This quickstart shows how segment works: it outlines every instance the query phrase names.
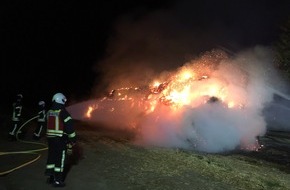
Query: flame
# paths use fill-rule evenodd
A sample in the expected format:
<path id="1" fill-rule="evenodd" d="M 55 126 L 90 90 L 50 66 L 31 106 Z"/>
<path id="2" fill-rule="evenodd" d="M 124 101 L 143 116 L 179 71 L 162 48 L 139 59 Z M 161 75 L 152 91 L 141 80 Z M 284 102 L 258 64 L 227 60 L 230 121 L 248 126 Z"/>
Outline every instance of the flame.
<path id="1" fill-rule="evenodd" d="M 88 106 L 88 108 L 85 114 L 86 119 L 87 118 L 91 118 L 92 116 L 92 112 L 97 109 L 98 109 L 98 105 L 92 105 Z"/>
<path id="2" fill-rule="evenodd" d="M 91 106 L 89 106 L 87 112 L 86 113 L 86 117 L 91 118 L 91 114 L 93 110 L 93 107 Z"/>
<path id="3" fill-rule="evenodd" d="M 175 74 L 169 76 L 166 81 L 154 80 L 151 83 L 144 91 L 139 87 L 127 87 L 113 90 L 109 93 L 108 97 L 118 101 L 131 101 L 130 107 L 133 107 L 137 105 L 139 107 L 143 107 L 146 114 L 153 112 L 158 104 L 163 104 L 172 108 L 173 111 L 183 106 L 187 106 L 196 107 L 200 105 L 208 102 L 213 97 L 217 100 L 221 101 L 229 108 L 243 108 L 243 102 L 237 102 L 229 96 L 227 86 L 224 82 L 211 77 L 193 69 L 189 67 L 188 68 L 184 68 Z M 96 106 L 89 106 L 86 115 L 89 119 L 91 116 L 91 112 L 99 108 Z M 137 98 L 134 96 L 137 92 L 142 95 L 142 98 Z M 108 109 L 111 112 L 115 111 L 115 108 L 112 107 Z M 204 70 L 208 70 L 207 68 Z M 206 67 L 205 65 L 202 66 Z M 103 98 L 106 99 L 107 97 Z"/>
<path id="4" fill-rule="evenodd" d="M 241 112 L 234 109 L 241 109 L 243 114 L 246 113 L 248 107 L 251 102 L 247 100 L 247 91 L 245 91 L 248 82 L 245 79 L 247 73 L 239 70 L 236 76 L 236 71 L 229 74 L 231 67 L 217 67 L 224 58 L 223 56 L 216 56 L 216 59 L 211 57 L 208 59 L 200 59 L 195 62 L 187 64 L 175 72 L 167 72 L 158 78 L 154 78 L 146 85 L 138 87 L 126 87 L 113 89 L 109 94 L 99 101 L 97 105 L 89 105 L 86 109 L 86 117 L 90 120 L 94 111 L 99 109 L 97 118 L 102 121 L 103 115 L 108 116 L 106 121 L 111 122 L 118 122 L 118 128 L 120 119 L 130 128 L 134 128 L 139 125 L 143 128 L 154 126 L 155 122 L 160 118 L 165 120 L 169 118 L 173 120 L 188 110 L 199 113 L 197 109 L 190 109 L 200 107 L 212 109 L 212 106 L 202 106 L 209 104 L 219 105 L 216 110 L 226 111 L 231 110 L 229 113 L 238 114 Z M 249 150 L 257 150 L 264 146 L 257 143 L 244 143 L 243 148 Z M 197 135 L 193 135 L 193 142 L 198 141 L 205 144 L 207 140 Z M 155 121 L 148 124 L 146 120 Z M 188 126 L 191 127 L 195 124 L 189 123 Z M 149 117 L 142 117 L 145 115 Z M 225 118 L 221 117 L 223 121 Z M 240 144 L 243 144 L 241 140 Z M 129 116 L 134 114 L 134 116 Z M 181 130 L 183 130 L 181 125 Z"/>

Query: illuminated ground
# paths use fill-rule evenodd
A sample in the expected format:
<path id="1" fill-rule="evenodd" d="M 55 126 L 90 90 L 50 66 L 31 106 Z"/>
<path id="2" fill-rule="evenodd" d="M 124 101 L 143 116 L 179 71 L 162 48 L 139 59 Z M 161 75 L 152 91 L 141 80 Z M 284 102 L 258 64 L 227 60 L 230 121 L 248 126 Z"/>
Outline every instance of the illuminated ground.
<path id="1" fill-rule="evenodd" d="M 245 152 L 235 151 L 222 154 L 208 154 L 176 149 L 152 148 L 144 148 L 131 145 L 130 140 L 135 137 L 133 135 L 123 131 L 108 130 L 99 124 L 91 124 L 76 122 L 76 129 L 79 137 L 78 148 L 75 155 L 70 161 L 71 166 L 66 179 L 67 187 L 62 189 L 82 190 L 101 189 L 115 190 L 138 189 L 158 189 L 162 190 L 169 189 L 175 190 L 210 189 L 216 190 L 221 189 L 290 189 L 289 172 L 290 144 L 289 135 L 285 133 L 270 132 L 266 137 L 260 138 L 264 148 L 258 152 Z M 45 183 L 46 178 L 43 174 L 45 165 L 46 151 L 42 151 L 40 159 L 22 168 L 0 177 L 0 190 L 44 190 L 52 188 Z M 31 160 L 36 155 L 18 154 L 19 155 L 0 156 L 2 172 L 16 166 Z M 27 148 L 36 148 L 35 145 L 29 145 L 17 142 L 8 142 L 6 139 L 6 129 L 4 126 L 1 130 L 1 151 L 20 150 Z"/>

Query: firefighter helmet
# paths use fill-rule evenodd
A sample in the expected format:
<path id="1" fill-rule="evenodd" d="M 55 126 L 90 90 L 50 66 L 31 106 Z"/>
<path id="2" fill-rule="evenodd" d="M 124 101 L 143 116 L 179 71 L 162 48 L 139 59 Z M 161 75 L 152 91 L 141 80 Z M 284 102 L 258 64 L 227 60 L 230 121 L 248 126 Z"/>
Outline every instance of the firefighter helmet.
<path id="1" fill-rule="evenodd" d="M 17 94 L 16 97 L 16 101 L 20 102 L 22 100 L 23 96 L 22 94 Z"/>
<path id="2" fill-rule="evenodd" d="M 40 106 L 45 106 L 45 102 L 43 101 L 39 101 L 38 104 Z"/>
<path id="3" fill-rule="evenodd" d="M 57 93 L 53 96 L 52 101 L 54 101 L 61 104 L 65 104 L 67 100 L 65 96 L 61 93 Z"/>
<path id="4" fill-rule="evenodd" d="M 22 99 L 23 97 L 23 95 L 21 94 L 17 94 L 17 99 Z"/>

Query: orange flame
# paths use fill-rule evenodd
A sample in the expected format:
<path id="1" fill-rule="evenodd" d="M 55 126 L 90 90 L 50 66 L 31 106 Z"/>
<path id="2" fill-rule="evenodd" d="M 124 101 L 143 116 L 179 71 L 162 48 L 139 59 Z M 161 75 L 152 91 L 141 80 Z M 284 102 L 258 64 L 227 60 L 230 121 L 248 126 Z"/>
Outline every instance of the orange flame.
<path id="1" fill-rule="evenodd" d="M 87 112 L 86 113 L 86 117 L 91 118 L 91 114 L 93 110 L 93 107 L 91 106 L 89 106 Z"/>
<path id="2" fill-rule="evenodd" d="M 159 80 L 153 80 L 146 90 L 142 90 L 138 87 L 129 87 L 112 90 L 108 96 L 112 98 L 116 101 L 131 101 L 131 107 L 137 106 L 142 107 L 146 113 L 153 112 L 159 103 L 169 106 L 174 109 L 184 106 L 196 107 L 200 105 L 208 102 L 211 97 L 213 97 L 225 104 L 226 107 L 231 108 L 243 108 L 243 103 L 238 98 L 234 97 L 233 93 L 229 93 L 230 90 L 227 83 L 215 77 L 211 78 L 210 75 L 214 64 L 203 64 L 202 62 L 201 67 L 194 67 L 187 65 L 186 67 L 182 67 L 179 71 L 174 74 L 169 74 L 166 80 L 162 82 Z M 89 106 L 86 116 L 91 118 L 91 113 L 96 107 Z M 112 112 L 116 110 L 113 107 L 108 109 Z M 139 94 L 143 94 L 141 99 Z M 134 95 L 138 92 L 139 96 Z M 135 93 L 130 94 L 133 90 Z"/>

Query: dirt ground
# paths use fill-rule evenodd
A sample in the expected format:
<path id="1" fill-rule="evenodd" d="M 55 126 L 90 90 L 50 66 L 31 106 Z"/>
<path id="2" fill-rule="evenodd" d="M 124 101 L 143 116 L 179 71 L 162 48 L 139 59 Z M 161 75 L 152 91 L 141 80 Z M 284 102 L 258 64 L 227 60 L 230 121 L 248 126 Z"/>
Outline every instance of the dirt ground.
<path id="1" fill-rule="evenodd" d="M 152 189 L 151 187 L 158 189 L 192 189 L 191 185 L 204 187 L 201 189 L 228 189 L 218 182 L 212 182 L 210 186 L 205 183 L 210 179 L 199 175 L 194 172 L 183 178 L 178 180 L 170 176 L 158 176 L 152 172 L 146 172 L 145 175 L 148 179 L 144 180 L 144 176 L 140 176 L 140 182 L 138 176 L 143 171 L 135 171 L 134 165 L 140 165 L 139 160 L 127 154 L 123 154 L 121 150 L 130 149 L 130 151 L 142 152 L 147 150 L 131 145 L 129 141 L 130 137 L 127 133 L 123 134 L 119 131 L 101 130 L 97 130 L 85 125 L 78 125 L 76 129 L 78 134 L 78 143 L 73 156 L 68 160 L 67 173 L 65 181 L 67 186 L 61 189 L 80 190 L 78 189 L 87 190 L 98 189 L 111 190 L 116 189 L 120 190 L 124 189 Z M 45 163 L 47 154 L 45 138 L 38 142 L 32 140 L 27 134 L 33 134 L 31 130 L 26 132 L 26 139 L 15 142 L 9 142 L 6 137 L 7 131 L 3 132 L 0 142 L 0 148 L 1 152 L 17 152 L 31 150 L 46 149 L 41 151 L 36 151 L 35 154 L 25 153 L 20 153 L 4 155 L 0 156 L 1 164 L 1 172 L 5 172 L 11 169 L 16 169 L 0 177 L 0 190 L 41 190 L 55 189 L 46 183 L 46 178 L 44 174 Z M 222 188 L 217 188 L 215 183 Z M 191 179 L 190 175 L 195 176 Z M 32 130 L 35 126 L 31 126 Z"/>
<path id="2" fill-rule="evenodd" d="M 94 129 L 90 126 L 83 125 L 78 122 L 76 129 L 78 136 L 78 143 L 75 149 L 74 155 L 69 158 L 67 162 L 65 182 L 67 186 L 61 189 L 79 190 L 104 189 L 112 190 L 119 189 L 148 189 L 144 181 L 139 183 L 132 183 L 131 178 L 138 178 L 133 171 L 132 176 L 125 174 L 135 162 L 139 161 L 122 154 L 122 150 L 129 146 L 137 151 L 143 151 L 142 149 L 132 146 L 128 141 L 130 135 L 108 130 L 108 131 Z M 7 140 L 8 127 L 3 127 L 1 131 L 0 148 L 2 154 L 9 153 L 9 154 L 0 156 L 1 166 L 1 172 L 5 174 L 0 177 L 0 190 L 41 190 L 55 189 L 50 185 L 45 183 L 47 178 L 44 175 L 45 164 L 47 153 L 45 137 L 39 141 L 35 141 L 30 137 L 35 126 L 33 122 L 27 125 L 29 128 L 26 132 L 26 137 L 22 140 L 12 142 Z M 150 173 L 148 173 L 149 183 L 156 181 L 155 176 L 150 177 Z M 177 189 L 179 188 L 168 184 L 167 189 Z M 203 183 L 205 179 L 199 178 L 195 183 Z M 160 182 L 173 179 L 163 177 Z M 159 189 L 164 189 L 163 186 Z M 23 153 L 20 151 L 26 151 Z"/>
<path id="3" fill-rule="evenodd" d="M 249 179 L 245 179 L 245 182 L 238 182 L 231 179 L 227 181 L 215 176 L 217 174 L 208 174 L 202 171 L 199 166 L 192 166 L 192 159 L 198 165 L 198 160 L 206 160 L 205 164 L 213 166 L 225 164 L 217 163 L 214 158 L 207 157 L 207 155 L 199 154 L 192 155 L 192 153 L 178 150 L 173 150 L 148 148 L 144 148 L 132 145 L 130 141 L 132 134 L 120 131 L 105 130 L 99 126 L 92 126 L 81 122 L 77 122 L 76 129 L 78 136 L 78 143 L 73 156 L 68 160 L 66 169 L 67 173 L 65 181 L 67 186 L 61 189 L 80 190 L 90 190 L 94 189 L 107 190 L 147 189 L 174 190 L 210 190 L 245 189 L 244 187 L 249 187 L 247 189 L 290 189 L 290 184 L 286 184 L 274 181 L 266 182 L 256 188 L 250 183 L 240 186 L 240 183 L 248 183 Z M 0 150 L 0 163 L 1 161 L 0 172 L 3 173 L 12 169 L 16 169 L 0 177 L 0 190 L 42 190 L 55 189 L 50 185 L 46 183 L 46 178 L 44 175 L 45 164 L 47 153 L 46 146 L 46 142 L 44 138 L 39 142 L 33 141 L 30 137 L 32 130 L 35 126 L 33 123 L 29 125 L 24 141 L 9 142 L 7 139 L 8 129 L 7 123 L 4 122 L 1 129 Z M 272 157 L 267 155 L 251 153 L 241 156 L 248 158 L 247 162 L 251 161 L 255 165 L 264 165 L 269 162 L 273 164 L 269 170 L 283 173 L 281 179 L 289 177 L 287 167 L 289 164 L 289 155 L 286 150 L 290 147 L 279 146 L 285 151 L 276 155 L 272 153 Z M 44 149 L 39 151 L 33 151 L 21 153 L 21 151 L 35 150 Z M 5 155 L 2 154 L 12 151 L 16 152 Z M 239 162 L 242 159 L 238 158 L 235 162 Z M 253 161 L 253 157 L 258 158 L 258 160 Z M 229 156 L 231 155 L 224 155 L 222 159 Z M 237 153 L 232 155 L 236 157 Z"/>

